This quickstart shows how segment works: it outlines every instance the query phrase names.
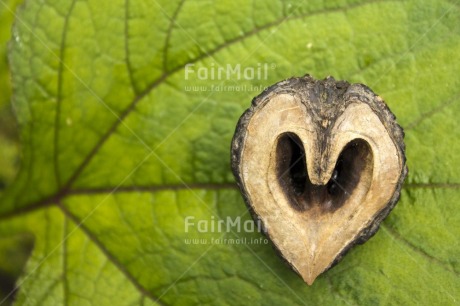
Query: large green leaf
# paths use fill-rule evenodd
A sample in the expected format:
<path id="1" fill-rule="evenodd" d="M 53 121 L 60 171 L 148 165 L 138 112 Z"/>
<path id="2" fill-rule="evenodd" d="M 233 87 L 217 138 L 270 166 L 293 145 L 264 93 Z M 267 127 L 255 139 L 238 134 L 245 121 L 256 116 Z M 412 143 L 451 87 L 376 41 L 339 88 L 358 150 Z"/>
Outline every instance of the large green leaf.
<path id="1" fill-rule="evenodd" d="M 263 1 L 126 1 L 28 0 L 16 18 L 10 55 L 14 94 L 23 147 L 22 168 L 16 180 L 3 197 L 0 206 L 0 237 L 20 237 L 26 233 L 34 233 L 34 249 L 18 284 L 17 304 L 129 305 L 134 304 L 285 304 L 331 305 L 344 304 L 398 304 L 455 305 L 460 301 L 460 249 L 459 176 L 460 126 L 458 122 L 460 78 L 460 5 L 447 1 Z M 329 76 L 367 84 L 384 97 L 406 131 L 407 154 L 410 174 L 399 204 L 373 239 L 354 250 L 340 263 L 309 287 L 279 259 L 268 243 L 216 244 L 211 239 L 225 238 L 260 239 L 259 232 L 200 233 L 196 226 L 186 233 L 184 225 L 187 216 L 210 221 L 249 216 L 229 170 L 229 145 L 238 117 L 261 89 L 250 86 L 268 86 L 284 78 L 307 73 L 320 77 Z M 242 68 L 266 64 L 268 74 L 254 79 L 199 79 L 197 72 L 186 77 L 186 70 L 241 64 Z M 190 238 L 207 239 L 208 244 L 186 244 Z M 5 245 L 26 245 L 28 239 L 18 240 Z M 218 86 L 238 86 L 237 90 Z"/>
<path id="2" fill-rule="evenodd" d="M 13 23 L 15 9 L 22 0 L 9 0 L 5 2 L 0 2 L 0 111 L 0 196 L 6 188 L 13 182 L 19 167 L 19 144 L 18 133 L 15 119 L 10 101 L 11 97 L 11 83 L 10 72 L 7 62 L 7 58 L 8 42 L 11 36 L 11 27 Z M 31 235 L 22 235 L 10 235 L 6 237 L 0 236 L 0 300 L 2 300 L 14 289 L 16 280 L 21 273 L 30 251 L 32 239 Z M 12 301 L 11 296 L 4 301 Z"/>
<path id="3" fill-rule="evenodd" d="M 15 9 L 22 0 L 9 0 L 4 2 L 0 2 L 0 18 L 1 22 L 0 31 L 0 195 L 4 189 L 13 181 L 18 169 L 18 135 L 17 128 L 10 101 L 11 97 L 11 86 L 10 73 L 7 62 L 7 45 L 11 35 L 11 26 L 13 22 L 14 14 Z"/>

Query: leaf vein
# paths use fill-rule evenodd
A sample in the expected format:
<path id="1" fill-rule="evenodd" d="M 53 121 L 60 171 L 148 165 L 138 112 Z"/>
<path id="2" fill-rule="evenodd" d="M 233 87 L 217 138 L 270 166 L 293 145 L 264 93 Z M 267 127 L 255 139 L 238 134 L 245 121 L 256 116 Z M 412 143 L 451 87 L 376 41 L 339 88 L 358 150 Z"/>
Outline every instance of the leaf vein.
<path id="1" fill-rule="evenodd" d="M 123 265 L 106 247 L 96 236 L 95 234 L 90 231 L 78 217 L 74 215 L 63 205 L 57 204 L 63 213 L 68 219 L 77 224 L 80 230 L 94 243 L 112 264 L 129 280 L 142 295 L 147 297 L 157 303 L 161 305 L 165 305 L 159 299 L 140 283 L 137 280 Z"/>
<path id="2" fill-rule="evenodd" d="M 69 191 L 69 195 L 84 195 L 110 193 L 117 193 L 140 192 L 146 192 L 169 191 L 177 191 L 195 189 L 217 190 L 226 189 L 238 189 L 237 185 L 234 183 L 222 183 L 218 184 L 208 183 L 191 183 L 186 186 L 183 184 L 168 184 L 162 185 L 140 186 L 121 186 L 116 189 L 112 187 L 91 188 L 87 188 L 73 189 Z"/>
<path id="3" fill-rule="evenodd" d="M 456 189 L 460 188 L 460 183 L 445 183 L 439 182 L 441 183 L 408 183 L 403 185 L 403 188 L 406 189 L 422 188 L 427 189 Z"/>
<path id="4" fill-rule="evenodd" d="M 53 158 L 54 166 L 55 177 L 58 188 L 61 188 L 61 183 L 59 161 L 59 138 L 60 132 L 61 108 L 62 101 L 63 95 L 63 79 L 65 64 L 64 66 L 65 56 L 65 47 L 67 40 L 67 32 L 69 24 L 69 20 L 75 6 L 76 0 L 73 0 L 67 13 L 64 17 L 64 24 L 62 30 L 61 37 L 61 41 L 59 49 L 59 60 L 58 73 L 57 96 L 55 116 L 54 127 L 54 154 Z"/>
<path id="5" fill-rule="evenodd" d="M 460 93 L 458 93 L 455 95 L 450 99 L 442 103 L 441 103 L 432 109 L 428 111 L 423 113 L 416 119 L 409 123 L 405 129 L 406 131 L 409 130 L 413 129 L 420 124 L 425 120 L 439 113 L 448 107 L 456 102 L 460 97 Z"/>
<path id="6" fill-rule="evenodd" d="M 457 276 L 460 276 L 460 273 L 458 272 L 452 267 L 446 263 L 439 259 L 433 256 L 414 244 L 398 233 L 395 229 L 390 226 L 386 225 L 381 225 L 391 236 L 405 245 L 410 249 L 416 253 L 420 255 L 430 262 L 431 262 L 439 266 L 445 270 L 454 274 Z"/>
<path id="7" fill-rule="evenodd" d="M 153 82 L 130 102 L 99 140 L 93 148 L 87 155 L 76 169 L 65 185 L 65 188 L 69 188 L 77 179 L 82 172 L 104 144 L 128 115 L 133 111 L 139 102 L 161 84 L 169 77 L 182 69 L 183 65 L 179 65 L 161 76 Z M 374 0 L 352 5 L 346 7 L 342 7 L 330 9 L 330 8 L 314 12 L 310 12 L 303 14 L 278 19 L 263 26 L 254 29 L 241 36 L 231 39 L 226 42 L 188 62 L 189 63 L 195 63 L 205 59 L 230 46 L 257 34 L 262 31 L 279 25 L 286 21 L 297 20 L 317 15 L 333 13 L 334 12 L 342 12 L 362 6 L 380 2 L 393 2 L 388 0 Z"/>
<path id="8" fill-rule="evenodd" d="M 129 20 L 130 16 L 129 9 L 129 0 L 125 0 L 125 7 L 124 34 L 124 38 L 125 58 L 126 66 L 129 76 L 131 87 L 136 95 L 138 94 L 136 86 L 134 80 L 133 71 L 130 59 L 129 40 Z"/>
<path id="9" fill-rule="evenodd" d="M 185 1 L 186 0 L 181 0 L 174 12 L 172 17 L 170 17 L 170 23 L 168 27 L 163 49 L 163 73 L 167 73 L 168 52 L 169 48 L 170 40 L 172 35 L 172 31 L 176 22 L 179 13 L 182 8 Z"/>

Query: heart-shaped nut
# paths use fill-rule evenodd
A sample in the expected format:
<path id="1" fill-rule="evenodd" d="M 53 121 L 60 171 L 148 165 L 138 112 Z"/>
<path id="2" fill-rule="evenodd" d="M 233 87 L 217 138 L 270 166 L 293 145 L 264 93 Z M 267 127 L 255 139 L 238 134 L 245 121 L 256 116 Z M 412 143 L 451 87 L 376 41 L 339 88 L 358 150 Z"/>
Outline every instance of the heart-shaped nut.
<path id="1" fill-rule="evenodd" d="M 404 151 L 403 130 L 395 121 L 395 117 L 381 98 L 364 85 L 335 80 L 331 77 L 319 81 L 307 76 L 289 79 L 273 85 L 253 100 L 252 105 L 240 118 L 232 143 L 232 169 L 245 200 L 254 217 L 262 222 L 266 234 L 292 268 L 310 285 L 322 273 L 338 262 L 353 245 L 367 241 L 377 230 L 381 221 L 386 217 L 399 199 L 401 188 L 407 173 Z"/>

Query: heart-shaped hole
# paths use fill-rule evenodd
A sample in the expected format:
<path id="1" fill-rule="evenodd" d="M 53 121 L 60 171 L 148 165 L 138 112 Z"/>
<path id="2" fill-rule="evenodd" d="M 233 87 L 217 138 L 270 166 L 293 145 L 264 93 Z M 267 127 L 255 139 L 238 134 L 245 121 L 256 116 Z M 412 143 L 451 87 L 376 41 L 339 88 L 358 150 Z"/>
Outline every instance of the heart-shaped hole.
<path id="1" fill-rule="evenodd" d="M 305 211 L 317 205 L 324 212 L 332 212 L 343 206 L 354 191 L 358 188 L 369 188 L 370 182 L 361 182 L 364 172 L 366 172 L 365 177 L 371 178 L 373 169 L 372 165 L 373 161 L 372 151 L 368 143 L 362 139 L 356 139 L 348 143 L 341 152 L 336 162 L 330 180 L 324 185 L 316 185 L 312 184 L 309 178 L 304 147 L 300 138 L 295 133 L 284 133 L 278 139 L 276 146 L 276 169 L 279 182 L 293 208 L 299 211 Z"/>

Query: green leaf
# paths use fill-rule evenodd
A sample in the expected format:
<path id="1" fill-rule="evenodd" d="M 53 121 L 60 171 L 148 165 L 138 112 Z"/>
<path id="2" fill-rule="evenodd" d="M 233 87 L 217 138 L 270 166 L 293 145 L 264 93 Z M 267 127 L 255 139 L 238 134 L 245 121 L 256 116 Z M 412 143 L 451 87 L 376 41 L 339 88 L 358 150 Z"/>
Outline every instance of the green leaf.
<path id="1" fill-rule="evenodd" d="M 70 304 L 79 305 L 142 304 L 179 305 L 200 304 L 290 304 L 341 305 L 396 304 L 455 305 L 460 302 L 459 259 L 460 213 L 455 209 L 459 200 L 460 128 L 456 115 L 460 112 L 460 5 L 449 1 L 306 1 L 299 3 L 280 1 L 107 1 L 27 1 L 16 18 L 10 55 L 14 95 L 23 149 L 21 171 L 0 202 L 0 237 L 34 234 L 34 249 L 18 284 L 17 304 Z M 229 170 L 229 146 L 238 118 L 262 88 L 288 77 L 308 73 L 318 78 L 329 76 L 367 84 L 384 98 L 406 131 L 407 156 L 410 173 L 399 204 L 373 239 L 356 249 L 309 287 L 283 263 L 258 232 L 201 232 L 196 225 L 186 232 L 186 217 L 213 222 L 228 218 L 250 218 Z M 210 70 L 239 64 L 243 67 L 266 67 L 267 73 L 253 79 L 210 77 Z M 243 244 L 216 243 L 215 239 L 247 239 Z M 187 244 L 188 239 L 205 239 L 208 244 Z M 199 72 L 208 71 L 208 79 L 200 78 Z"/>
<path id="2" fill-rule="evenodd" d="M 11 28 L 14 18 L 14 10 L 22 1 L 14 0 L 10 0 L 5 2 L 0 2 L 0 94 L 0 196 L 9 185 L 13 182 L 19 167 L 19 143 L 17 127 L 12 107 L 10 102 L 11 96 L 11 81 L 7 58 L 8 42 L 11 36 Z M 10 235 L 6 237 L 0 236 L 0 301 L 5 299 L 5 303 L 1 305 L 12 302 L 12 296 L 5 298 L 9 293 L 14 290 L 16 280 L 21 273 L 30 252 L 33 241 L 31 235 Z"/>
<path id="3" fill-rule="evenodd" d="M 23 0 L 10 0 L 5 2 L 0 2 L 0 19 L 2 22 L 2 26 L 0 26 L 0 194 L 15 178 L 18 168 L 18 135 L 17 128 L 10 102 L 11 96 L 11 78 L 8 66 L 7 56 L 8 42 L 11 36 L 11 26 L 13 22 L 14 12 L 15 9 Z"/>

